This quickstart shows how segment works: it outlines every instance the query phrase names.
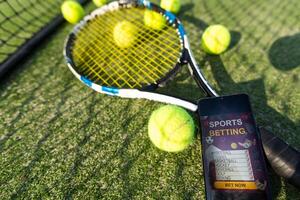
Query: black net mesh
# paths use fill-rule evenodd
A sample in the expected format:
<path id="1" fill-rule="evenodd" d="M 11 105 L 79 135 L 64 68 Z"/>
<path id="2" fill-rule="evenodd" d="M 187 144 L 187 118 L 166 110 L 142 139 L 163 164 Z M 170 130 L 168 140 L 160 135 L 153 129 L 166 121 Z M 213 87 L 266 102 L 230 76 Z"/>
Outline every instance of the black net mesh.
<path id="1" fill-rule="evenodd" d="M 23 45 L 27 42 L 38 32 L 48 25 L 60 12 L 60 7 L 63 0 L 53 0 L 49 1 L 39 0 L 0 0 L 0 65 L 3 63 L 12 55 Z"/>

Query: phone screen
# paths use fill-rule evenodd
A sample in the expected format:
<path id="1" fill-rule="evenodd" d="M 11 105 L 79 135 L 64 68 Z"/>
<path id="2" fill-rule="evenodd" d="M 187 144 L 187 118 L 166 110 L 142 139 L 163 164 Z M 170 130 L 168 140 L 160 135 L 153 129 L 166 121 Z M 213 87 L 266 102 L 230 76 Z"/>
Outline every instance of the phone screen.
<path id="1" fill-rule="evenodd" d="M 258 199 L 270 199 L 270 195 L 268 189 L 269 185 L 260 137 L 256 125 L 252 112 L 248 96 L 244 94 L 212 98 L 204 99 L 199 102 L 199 111 L 202 133 L 203 164 L 204 164 L 206 191 L 208 200 L 223 199 Z"/>

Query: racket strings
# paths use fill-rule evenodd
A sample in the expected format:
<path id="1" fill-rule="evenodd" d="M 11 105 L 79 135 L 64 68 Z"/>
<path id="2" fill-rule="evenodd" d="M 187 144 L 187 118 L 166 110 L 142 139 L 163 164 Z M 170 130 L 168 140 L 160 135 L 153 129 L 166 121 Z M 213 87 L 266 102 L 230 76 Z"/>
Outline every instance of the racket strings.
<path id="1" fill-rule="evenodd" d="M 136 70 L 138 71 L 133 71 L 137 76 L 142 77 L 144 76 L 139 75 L 139 72 L 143 73 L 143 75 L 148 77 L 152 82 L 159 78 L 159 76 L 151 70 L 148 69 L 150 68 L 144 68 L 140 67 Z M 137 57 L 128 55 L 127 57 L 124 57 L 124 61 L 127 62 L 133 61 L 142 66 L 145 64 L 139 59 Z M 150 56 L 151 55 L 147 55 L 148 49 L 146 48 L 142 49 L 145 51 L 145 56 L 149 56 L 149 63 L 152 60 Z M 138 50 L 134 49 L 132 49 L 137 47 L 135 46 L 133 46 L 133 48 L 130 50 L 133 51 L 138 52 Z M 116 23 L 122 20 L 123 19 L 119 19 L 114 21 Z M 139 37 L 141 31 L 138 31 L 137 37 Z M 108 49 L 106 50 L 111 51 L 115 51 L 115 49 L 110 50 Z M 162 74 L 164 73 L 160 71 L 159 71 L 157 71 L 161 73 Z M 146 70 L 144 73 L 143 69 Z M 109 27 L 112 29 L 113 29 L 113 27 Z M 100 26 L 102 25 L 100 24 L 99 24 Z M 115 55 L 113 54 L 112 54 L 113 56 Z"/>
<path id="2" fill-rule="evenodd" d="M 139 68 L 142 69 L 144 68 Z M 137 61 L 138 61 L 138 60 L 137 59 Z M 137 74 L 138 74 L 138 73 L 137 72 Z M 127 75 L 128 75 L 128 74 L 127 73 Z"/>
<path id="3" fill-rule="evenodd" d="M 139 59 L 138 61 L 134 56 L 133 58 L 137 63 L 138 64 L 142 64 L 144 63 L 139 63 Z M 144 75 L 148 75 L 150 79 L 152 77 L 147 74 L 148 73 L 149 73 L 149 71 L 147 71 L 147 73 L 144 73 Z M 143 68 L 139 68 L 139 70 L 139 71 L 135 74 L 137 75 L 140 73 L 137 73 L 141 70 L 140 69 L 144 69 Z M 167 72 L 164 72 L 163 72 L 157 71 L 161 73 L 161 75 L 164 75 L 162 74 Z M 157 74 L 155 73 L 153 73 L 150 75 L 154 76 Z M 122 19 L 117 19 L 116 23 L 121 20 Z M 173 58 L 176 59 L 176 58 L 177 57 Z M 150 60 L 152 62 L 151 58 Z M 133 78 L 131 77 L 130 77 L 131 79 Z M 153 81 L 153 80 L 154 79 L 150 80 Z M 161 51 L 163 50 L 162 48 Z M 135 18 L 134 20 L 136 20 Z M 97 22 L 96 20 L 95 22 Z M 148 57 L 150 58 L 152 57 Z M 147 67 L 146 69 L 148 69 Z M 150 74 L 151 72 L 150 70 Z M 128 73 L 127 74 L 128 76 Z"/>
<path id="4" fill-rule="evenodd" d="M 152 30 L 144 25 L 144 10 L 137 8 L 130 8 L 106 13 L 100 16 L 96 16 L 96 18 L 87 22 L 78 32 L 74 42 L 72 52 L 75 65 L 78 72 L 93 81 L 102 85 L 121 88 L 140 88 L 144 86 L 155 82 L 166 75 L 174 66 L 180 55 L 181 49 L 181 44 L 176 29 L 168 26 L 159 31 Z M 128 48 L 120 48 L 115 44 L 113 36 L 113 30 L 116 24 L 124 20 L 126 20 L 134 24 L 137 28 L 136 42 Z"/>
<path id="5" fill-rule="evenodd" d="M 148 30 L 147 28 L 146 30 L 144 25 L 142 26 L 140 26 L 139 29 L 137 36 L 141 38 L 149 37 L 149 40 L 161 42 L 156 38 L 160 35 L 157 32 Z M 114 25 L 121 21 L 125 19 L 126 20 L 133 22 L 141 18 L 132 17 L 134 16 L 127 14 L 123 16 L 119 15 L 114 16 L 116 17 L 111 18 L 112 24 L 109 24 L 111 31 L 114 27 Z M 162 46 L 157 46 L 162 53 L 165 53 L 169 55 L 167 56 L 173 56 L 173 59 L 176 59 L 178 56 L 179 55 L 175 56 L 169 53 L 170 52 L 165 49 L 169 47 L 163 44 L 167 43 L 165 42 L 174 43 L 173 39 L 178 39 L 176 35 L 174 36 L 176 37 L 166 37 L 164 43 L 161 43 Z M 136 45 L 132 47 L 134 48 L 135 47 L 140 47 Z M 98 22 L 99 26 L 101 26 L 97 20 L 96 23 Z M 140 24 L 135 24 L 138 25 L 142 25 Z M 144 48 L 144 50 L 147 50 L 147 49 Z M 144 33 L 145 31 L 146 33 L 146 34 Z M 148 51 L 144 51 L 146 52 Z M 151 60 L 151 57 L 150 58 Z"/>
<path id="6" fill-rule="evenodd" d="M 94 57 L 88 56 L 88 58 L 80 58 L 81 62 L 86 64 L 83 66 L 87 66 L 81 73 L 86 74 L 84 75 L 88 77 L 96 82 L 99 80 L 104 81 L 105 85 L 110 86 L 114 84 L 118 87 L 122 87 L 122 84 L 118 82 L 119 80 L 124 81 L 124 85 L 129 85 L 133 89 L 136 85 L 131 84 L 128 80 L 137 80 L 123 68 L 118 68 L 119 63 L 118 62 L 118 56 L 117 56 L 113 54 L 109 54 L 111 50 L 107 50 L 107 55 L 111 56 L 110 60 L 110 66 L 109 68 L 100 66 L 92 59 L 96 59 Z M 102 50 L 97 47 L 90 49 L 89 50 L 85 52 L 90 55 L 92 54 L 95 55 Z M 88 59 L 90 59 L 87 64 L 84 62 Z M 84 52 L 85 48 L 79 47 Z M 106 58 L 101 59 L 105 62 Z M 123 79 L 125 76 L 126 73 L 127 77 Z M 119 71 L 117 70 L 115 69 L 119 69 Z"/>
<path id="7" fill-rule="evenodd" d="M 94 67 L 101 72 L 105 72 L 105 75 L 108 75 L 103 77 L 103 73 L 100 77 L 98 74 L 98 77 L 103 79 L 104 80 L 111 79 L 111 81 L 120 87 L 121 86 L 118 82 L 120 78 L 125 77 L 124 74 L 128 76 L 125 80 L 124 78 L 124 83 L 132 87 L 136 86 L 131 84 L 127 81 L 131 79 L 133 80 L 137 79 L 135 78 L 130 74 L 122 68 L 118 68 L 119 63 L 118 62 L 119 60 L 115 54 L 115 50 L 111 48 L 106 48 L 105 51 L 107 55 L 112 57 L 111 60 L 111 68 L 105 68 L 107 69 L 111 69 L 107 72 L 106 73 L 105 69 L 98 66 L 96 65 L 92 67 Z M 95 25 L 101 30 L 107 28 L 107 26 L 103 26 L 96 21 L 98 20 L 94 20 L 93 23 L 97 23 L 98 25 Z M 91 29 L 90 29 L 89 33 L 93 34 L 93 37 L 97 38 L 97 31 L 93 28 Z M 93 48 L 91 49 L 93 53 L 95 53 L 99 52 L 102 50 L 99 45 L 95 45 L 96 49 L 96 52 L 95 52 Z M 105 36 L 104 34 L 105 40 L 105 41 L 109 41 L 111 39 L 107 36 L 112 34 L 106 34 Z M 110 20 L 114 18 L 113 17 L 107 16 Z M 108 60 L 106 59 L 108 58 L 104 57 L 103 61 Z M 110 45 L 103 45 L 104 48 Z M 118 74 L 118 76 L 113 76 L 114 74 Z M 117 69 L 121 70 L 119 71 L 115 70 Z M 88 48 L 82 48 L 85 49 L 90 49 Z M 88 53 L 92 53 L 90 52 L 88 51 Z M 130 79 L 128 79 L 129 76 Z M 89 26 L 92 27 L 94 26 Z"/>
<path id="8" fill-rule="evenodd" d="M 159 40 L 157 39 L 160 35 L 156 32 L 149 29 L 145 29 L 145 28 L 144 24 L 141 28 L 140 26 L 139 29 L 137 36 L 142 39 L 146 37 L 148 37 L 149 40 L 159 42 Z M 160 43 L 162 44 L 156 47 L 163 53 L 165 53 L 165 55 L 172 56 L 173 56 L 173 59 L 175 59 L 178 57 L 168 52 L 167 49 L 170 46 L 166 46 L 165 43 L 172 43 L 174 42 L 170 39 L 178 39 L 178 38 L 175 34 L 175 37 L 166 37 L 164 43 Z M 113 22 L 117 23 L 121 21 L 123 19 L 118 16 L 119 18 L 115 21 Z M 128 20 L 133 21 L 137 19 L 131 19 L 131 15 L 127 15 L 128 17 L 129 18 L 125 20 Z M 140 47 L 138 46 L 132 46 L 135 47 Z M 139 23 L 138 25 L 140 25 Z M 148 50 L 147 48 L 146 50 Z M 150 58 L 151 60 L 151 57 Z"/>

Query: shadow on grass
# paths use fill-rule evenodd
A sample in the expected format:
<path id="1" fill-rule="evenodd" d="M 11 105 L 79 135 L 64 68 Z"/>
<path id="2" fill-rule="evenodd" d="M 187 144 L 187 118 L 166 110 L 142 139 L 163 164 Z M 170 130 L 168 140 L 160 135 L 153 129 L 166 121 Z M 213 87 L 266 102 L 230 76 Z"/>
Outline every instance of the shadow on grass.
<path id="1" fill-rule="evenodd" d="M 76 178 L 80 173 L 81 168 L 83 168 L 86 161 L 96 151 L 101 151 L 102 146 L 101 145 L 112 140 L 112 135 L 116 135 L 120 132 L 114 131 L 102 138 L 94 148 L 94 150 L 85 154 L 80 150 L 84 148 L 84 145 L 88 145 L 89 139 L 91 135 L 87 134 L 85 138 L 78 143 L 74 150 L 75 152 L 75 157 L 73 163 L 69 168 L 69 170 L 66 174 L 66 178 L 64 181 L 67 186 L 64 193 L 64 199 L 73 199 L 80 191 L 84 190 L 86 183 L 96 179 L 102 180 L 102 181 L 108 184 L 106 185 L 97 184 L 93 186 L 96 190 L 96 192 L 91 194 L 95 199 L 105 199 L 107 195 L 113 193 L 115 185 L 121 185 L 122 188 L 117 195 L 122 199 L 132 199 L 139 192 L 145 190 L 144 182 L 147 182 L 147 178 L 149 171 L 153 171 L 160 166 L 165 157 L 165 153 L 160 153 L 151 163 L 147 163 L 146 169 L 140 170 L 138 174 L 134 174 L 134 169 L 138 167 L 141 161 L 141 158 L 150 152 L 151 145 L 149 141 L 145 142 L 141 142 L 140 146 L 135 151 L 133 155 L 129 152 L 130 146 L 132 146 L 133 141 L 137 139 L 139 130 L 146 126 L 147 120 L 133 126 L 131 124 L 140 119 L 140 115 L 144 112 L 143 108 L 139 110 L 132 115 L 128 115 L 135 105 L 134 101 L 129 101 L 122 110 L 121 115 L 128 117 L 120 117 L 120 119 L 124 119 L 120 125 L 125 135 L 122 135 L 122 139 L 113 153 L 107 154 L 107 158 L 103 163 L 100 159 L 91 172 L 83 179 L 79 182 L 76 182 Z M 165 187 L 162 192 L 151 194 L 152 197 L 158 198 L 162 195 L 168 194 L 170 185 Z M 119 171 L 117 175 L 109 175 L 115 170 Z M 182 175 L 178 174 L 175 179 L 181 179 Z M 100 176 L 101 172 L 105 172 L 106 176 Z M 183 195 L 189 196 L 188 192 L 183 192 Z M 88 127 L 81 127 L 80 130 L 83 130 Z M 118 160 L 119 164 L 112 164 Z M 180 171 L 183 166 L 181 166 Z"/>
<path id="2" fill-rule="evenodd" d="M 231 41 L 229 46 L 227 50 L 226 51 L 230 50 L 231 49 L 237 45 L 241 39 L 241 33 L 237 31 L 231 30 L 230 33 L 231 37 Z"/>
<path id="3" fill-rule="evenodd" d="M 269 50 L 269 59 L 273 66 L 278 69 L 280 70 L 284 70 L 284 71 L 293 69 L 300 66 L 300 33 L 298 33 L 293 35 L 289 36 L 282 37 L 276 40 L 271 46 Z"/>
<path id="4" fill-rule="evenodd" d="M 31 94 L 18 106 L 13 110 L 11 111 L 16 113 L 18 113 L 17 114 L 10 123 L 10 125 L 6 127 L 9 131 L 5 134 L 1 136 L 0 141 L 0 153 L 1 153 L 9 148 L 9 147 L 4 148 L 4 144 L 5 144 L 7 140 L 8 140 L 15 135 L 14 134 L 25 127 L 31 123 L 31 121 L 28 122 L 19 127 L 15 128 L 14 129 L 14 124 L 21 120 L 24 114 L 24 110 L 23 112 L 24 107 L 34 100 L 36 97 L 36 95 L 44 85 L 44 78 L 40 78 L 42 79 L 37 79 L 36 84 L 37 82 L 37 86 L 32 88 L 32 90 L 27 92 Z M 7 75 L 5 79 L 1 80 L 0 81 L 0 85 L 2 80 L 4 84 L 6 80 L 8 82 L 5 84 L 9 84 L 9 79 L 13 80 L 15 78 L 13 73 L 18 73 L 15 71 L 10 71 L 10 72 L 5 75 Z M 45 77 L 49 77 L 54 75 L 55 71 L 55 67 L 52 67 L 45 75 Z M 63 59 L 63 57 L 60 58 L 52 65 L 55 66 L 59 64 Z M 68 83 L 70 82 L 66 81 L 65 89 L 66 91 L 69 87 Z M 21 65 L 19 69 L 12 69 L 15 70 L 23 70 L 25 67 Z M 46 113 L 39 113 L 39 117 L 38 115 L 37 118 L 42 116 Z M 16 144 L 11 144 L 14 145 Z"/>
<path id="5" fill-rule="evenodd" d="M 32 174 L 33 169 L 37 166 L 46 155 L 45 151 L 41 148 L 43 148 L 43 144 L 46 143 L 50 136 L 51 137 L 55 132 L 56 131 L 49 129 L 47 129 L 40 139 L 38 141 L 36 145 L 32 147 L 33 151 L 33 158 L 21 171 L 22 174 L 20 183 L 19 185 L 11 195 L 10 197 L 11 199 L 15 199 L 21 196 L 25 193 L 26 193 L 28 189 L 35 180 Z M 57 106 L 56 105 L 55 115 L 45 124 L 50 124 L 52 123 L 59 118 L 62 114 L 60 110 L 64 106 L 65 96 L 63 91 L 61 94 L 60 92 L 60 100 L 61 100 Z M 7 134 L 1 142 L 0 140 L 0 146 L 1 148 L 1 144 L 6 142 L 10 137 L 12 137 L 17 130 L 14 130 Z M 9 148 L 9 147 L 5 149 L 0 149 L 0 153 L 1 153 Z M 16 120 L 20 119 L 17 115 Z M 15 157 L 15 159 L 19 159 L 19 157 Z M 65 87 L 66 89 L 69 87 Z M 51 70 L 50 73 L 48 74 L 51 74 Z M 27 102 L 28 100 L 24 101 Z M 26 126 L 27 124 L 23 125 Z M 68 85 L 67 83 L 66 86 Z"/>
<path id="6" fill-rule="evenodd" d="M 180 16 L 187 12 L 189 12 L 192 8 L 193 10 L 194 4 L 195 3 L 189 3 L 185 4 L 181 6 L 179 14 L 178 15 L 180 19 Z"/>

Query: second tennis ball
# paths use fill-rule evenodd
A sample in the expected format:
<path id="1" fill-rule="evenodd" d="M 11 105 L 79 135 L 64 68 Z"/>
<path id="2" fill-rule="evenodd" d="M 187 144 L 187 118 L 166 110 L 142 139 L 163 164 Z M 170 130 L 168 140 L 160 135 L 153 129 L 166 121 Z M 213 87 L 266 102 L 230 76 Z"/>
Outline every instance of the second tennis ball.
<path id="1" fill-rule="evenodd" d="M 61 7 L 61 11 L 63 15 L 63 16 L 68 22 L 73 24 L 77 23 L 84 17 L 85 13 L 83 7 L 77 2 L 72 0 L 68 0 L 64 2 Z"/>
<path id="2" fill-rule="evenodd" d="M 194 122 L 192 118 L 187 111 L 180 107 L 172 105 L 166 105 L 154 111 L 151 115 L 148 125 L 148 134 L 153 144 L 160 149 L 165 151 L 172 152 L 176 152 L 181 151 L 188 147 L 189 144 L 191 144 L 194 138 L 194 133 L 195 129 Z"/>
<path id="3" fill-rule="evenodd" d="M 118 46 L 122 48 L 127 48 L 131 46 L 135 41 L 137 36 L 137 27 L 132 23 L 128 21 L 124 20 L 116 24 L 115 28 L 114 26 L 113 34 L 114 40 L 117 45 Z"/>
<path id="4" fill-rule="evenodd" d="M 202 36 L 202 47 L 204 51 L 210 54 L 220 54 L 225 51 L 228 47 L 230 43 L 231 39 L 230 33 L 228 29 L 225 26 L 221 25 L 212 25 L 205 29 L 205 30 Z"/>
<path id="5" fill-rule="evenodd" d="M 159 30 L 163 29 L 166 23 L 166 19 L 160 14 L 156 12 L 150 10 L 146 10 L 144 13 L 144 24 L 149 27 L 155 30 Z"/>
<path id="6" fill-rule="evenodd" d="M 173 13 L 175 13 L 175 14 L 179 12 L 180 8 L 180 0 L 161 0 L 160 6 L 164 9 Z"/>
<path id="7" fill-rule="evenodd" d="M 93 0 L 93 3 L 98 7 L 100 7 L 104 5 L 104 3 L 105 5 L 107 1 L 105 0 Z"/>

